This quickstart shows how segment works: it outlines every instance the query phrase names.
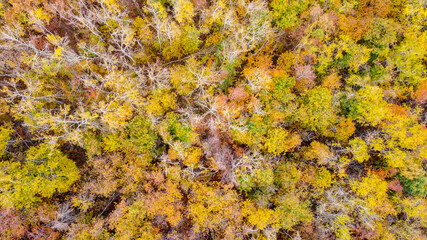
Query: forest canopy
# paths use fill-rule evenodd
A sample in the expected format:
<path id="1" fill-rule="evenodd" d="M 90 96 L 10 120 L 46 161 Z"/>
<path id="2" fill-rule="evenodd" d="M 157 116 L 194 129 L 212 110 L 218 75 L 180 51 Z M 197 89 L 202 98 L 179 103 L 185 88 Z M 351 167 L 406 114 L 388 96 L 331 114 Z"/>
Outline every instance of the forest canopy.
<path id="1" fill-rule="evenodd" d="M 79 0 L 0 0 L 0 239 L 115 239 L 119 240 L 180 239 L 397 239 L 427 239 L 427 3 L 422 0 Z"/>

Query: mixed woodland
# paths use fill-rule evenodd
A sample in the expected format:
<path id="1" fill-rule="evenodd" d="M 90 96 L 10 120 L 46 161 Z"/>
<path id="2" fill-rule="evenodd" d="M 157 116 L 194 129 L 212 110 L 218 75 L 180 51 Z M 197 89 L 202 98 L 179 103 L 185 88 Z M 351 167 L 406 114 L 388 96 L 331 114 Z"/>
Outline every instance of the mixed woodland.
<path id="1" fill-rule="evenodd" d="M 0 0 L 0 239 L 46 240 L 61 239 L 71 240 L 230 239 L 354 239 L 421 240 L 427 238 L 427 4 L 424 0 L 37 0 Z"/>

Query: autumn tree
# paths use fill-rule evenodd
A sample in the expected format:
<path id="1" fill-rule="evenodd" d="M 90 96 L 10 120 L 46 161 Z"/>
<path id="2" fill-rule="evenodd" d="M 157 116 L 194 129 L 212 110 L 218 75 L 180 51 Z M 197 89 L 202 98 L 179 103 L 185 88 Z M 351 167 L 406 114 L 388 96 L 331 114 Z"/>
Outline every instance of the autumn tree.
<path id="1" fill-rule="evenodd" d="M 14 208 L 28 207 L 36 203 L 41 201 L 41 198 L 48 198 L 53 196 L 57 192 L 62 193 L 68 191 L 72 184 L 79 179 L 79 171 L 73 161 L 68 158 L 56 148 L 53 148 L 47 144 L 43 144 L 38 146 L 29 148 L 26 153 L 25 159 L 21 162 L 17 161 L 5 161 L 1 163 L 2 173 L 2 186 L 1 203 L 3 207 Z"/>

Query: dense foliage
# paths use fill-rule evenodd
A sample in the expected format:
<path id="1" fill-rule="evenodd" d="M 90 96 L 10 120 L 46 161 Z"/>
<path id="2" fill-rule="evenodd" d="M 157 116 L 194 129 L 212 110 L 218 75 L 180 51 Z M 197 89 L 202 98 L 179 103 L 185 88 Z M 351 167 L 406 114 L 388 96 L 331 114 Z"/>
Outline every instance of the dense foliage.
<path id="1" fill-rule="evenodd" d="M 0 0 L 0 239 L 320 239 L 427 239 L 427 13 L 425 0 L 235 0 Z"/>

